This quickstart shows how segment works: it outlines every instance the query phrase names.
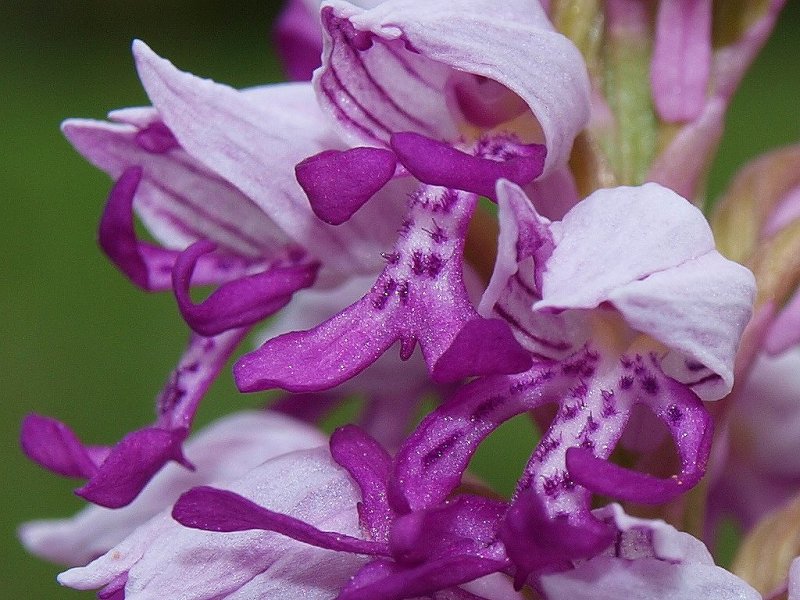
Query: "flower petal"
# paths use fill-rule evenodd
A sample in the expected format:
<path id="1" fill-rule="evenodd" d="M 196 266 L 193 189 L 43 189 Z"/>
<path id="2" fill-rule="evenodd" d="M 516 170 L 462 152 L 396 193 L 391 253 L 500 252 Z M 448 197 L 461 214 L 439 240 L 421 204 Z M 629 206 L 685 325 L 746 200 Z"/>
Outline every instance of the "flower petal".
<path id="1" fill-rule="evenodd" d="M 391 179 L 395 175 L 396 159 L 393 153 L 387 150 L 378 148 L 357 147 L 346 151 L 328 150 L 305 159 L 294 167 L 298 182 L 310 200 L 314 213 L 325 222 L 334 225 L 339 225 L 345 222 Z"/>
<path id="2" fill-rule="evenodd" d="M 490 198 L 495 198 L 495 182 L 502 177 L 520 185 L 528 184 L 542 173 L 545 157 L 545 150 L 543 146 L 536 144 L 525 145 L 517 143 L 506 142 L 502 144 L 504 152 L 502 158 L 488 157 L 481 156 L 480 146 L 474 156 L 454 148 L 450 145 L 413 132 L 399 132 L 391 135 L 390 144 L 401 162 L 413 176 L 424 183 L 472 192 Z"/>
<path id="3" fill-rule="evenodd" d="M 63 123 L 62 130 L 69 142 L 94 165 L 106 172 L 116 181 L 132 166 L 141 169 L 142 177 L 131 200 L 134 208 L 154 237 L 169 249 L 181 249 L 197 239 L 211 239 L 231 253 L 253 260 L 259 257 L 269 257 L 288 243 L 288 238 L 258 206 L 212 170 L 203 166 L 179 146 L 172 133 L 163 123 L 155 109 L 145 108 L 119 111 L 113 114 L 123 121 L 116 123 L 71 118 Z M 263 92 L 248 92 L 249 97 L 258 98 Z"/>
<path id="4" fill-rule="evenodd" d="M 265 102 L 266 91 L 257 99 L 228 87 L 184 73 L 156 55 L 141 42 L 136 41 L 133 49 L 142 82 L 160 115 L 186 151 L 204 165 L 230 182 L 254 202 L 290 237 L 316 257 L 324 259 L 324 265 L 339 273 L 374 272 L 379 260 L 375 245 L 384 244 L 396 229 L 402 204 L 387 196 L 368 210 L 364 209 L 347 226 L 331 227 L 321 222 L 311 210 L 306 197 L 295 178 L 293 166 L 305 158 L 325 150 L 341 148 L 341 144 L 328 129 L 324 117 L 311 98 L 301 106 L 294 99 L 287 103 L 279 90 L 273 102 Z"/>
<path id="5" fill-rule="evenodd" d="M 675 564 L 650 558 L 628 561 L 605 557 L 596 557 L 569 571 L 544 576 L 539 580 L 547 600 L 566 598 L 573 600 L 617 600 L 623 597 L 630 600 L 649 600 L 655 598 L 668 598 L 676 600 L 695 600 L 706 597 L 718 600 L 761 600 L 761 595 L 745 582 L 726 570 L 712 565 L 689 564 Z"/>
<path id="6" fill-rule="evenodd" d="M 424 563 L 418 566 L 403 567 L 389 561 L 379 560 L 370 562 L 361 569 L 341 592 L 336 600 L 400 600 L 422 596 L 476 579 L 501 570 L 505 567 L 505 562 L 469 556 L 455 556 Z"/>
<path id="7" fill-rule="evenodd" d="M 467 362 L 470 355 L 461 355 L 456 369 L 449 358 L 439 371 L 438 363 L 466 323 L 478 317 L 469 299 L 464 282 L 462 262 L 467 227 L 477 200 L 475 195 L 437 187 L 423 186 L 410 198 L 408 214 L 399 238 L 392 252 L 385 254 L 387 265 L 367 295 L 312 330 L 289 333 L 268 341 L 258 350 L 243 357 L 233 369 L 237 384 L 243 392 L 278 387 L 297 392 L 322 390 L 341 384 L 359 373 L 375 361 L 397 340 L 401 342 L 401 358 L 409 359 L 418 340 L 433 380 L 446 381 L 448 376 L 481 371 L 486 366 Z M 494 342 L 508 362 L 498 359 L 493 364 L 505 372 L 520 366 L 518 345 L 509 335 Z"/>
<path id="8" fill-rule="evenodd" d="M 199 259 L 215 249 L 215 245 L 208 241 L 197 241 L 179 255 L 173 268 L 173 288 L 181 314 L 192 329 L 199 334 L 209 337 L 231 329 L 255 324 L 278 311 L 291 301 L 293 293 L 314 284 L 319 264 L 300 260 L 292 261 L 288 264 L 275 263 L 263 272 L 249 275 L 224 283 L 200 304 L 194 304 L 189 294 L 189 286 Z"/>
<path id="9" fill-rule="evenodd" d="M 314 70 L 320 65 L 322 49 L 321 29 L 317 15 L 312 10 L 310 3 L 305 0 L 289 0 L 276 20 L 274 30 L 276 49 L 280 57 L 289 80 L 306 81 L 310 80 Z"/>
<path id="10" fill-rule="evenodd" d="M 171 282 L 171 273 L 173 266 L 179 255 L 178 251 L 159 247 L 139 240 L 136 235 L 133 219 L 133 202 L 139 188 L 144 173 L 140 167 L 129 167 L 122 174 L 112 188 L 100 222 L 98 234 L 99 245 L 115 265 L 134 283 L 144 289 L 151 291 L 169 289 Z M 212 257 L 204 257 L 197 265 L 196 283 L 200 285 L 223 282 L 246 273 L 252 268 L 253 262 L 237 257 L 216 255 Z"/>
<path id="11" fill-rule="evenodd" d="M 733 376 L 733 361 L 740 336 L 751 315 L 755 289 L 752 274 L 743 267 L 725 259 L 714 248 L 713 236 L 702 213 L 672 191 L 655 184 L 647 184 L 637 188 L 619 188 L 595 192 L 567 214 L 562 222 L 552 225 L 557 244 L 543 275 L 543 300 L 534 304 L 534 309 L 594 308 L 607 301 L 613 304 L 632 327 L 655 338 L 675 352 L 663 362 L 667 373 L 690 385 L 706 400 L 718 399 L 731 390 Z M 731 315 L 723 321 L 715 317 L 720 314 Z M 648 228 L 641 228 L 641 222 L 649 222 Z M 706 371 L 698 374 L 697 364 Z"/>
<path id="12" fill-rule="evenodd" d="M 323 445 L 325 440 L 324 436 L 311 427 L 269 411 L 236 413 L 220 420 L 199 432 L 185 444 L 184 454 L 197 467 L 194 472 L 177 465 L 167 464 L 134 501 L 126 507 L 112 510 L 91 504 L 69 519 L 33 521 L 25 524 L 18 530 L 22 542 L 30 552 L 54 562 L 71 565 L 85 564 L 108 551 L 142 525 L 172 504 L 182 491 L 197 485 L 216 484 L 236 478 L 270 458 L 290 451 Z"/>
<path id="13" fill-rule="evenodd" d="M 712 52 L 711 35 L 712 8 L 710 0 L 663 0 L 658 6 L 655 43 L 651 67 L 651 80 L 654 103 L 662 120 L 670 123 L 691 121 L 699 116 L 705 102 L 711 67 Z"/>
<path id="14" fill-rule="evenodd" d="M 364 561 L 360 557 L 322 550 L 270 532 L 256 531 L 223 534 L 185 528 L 163 514 L 137 530 L 118 546 L 86 567 L 73 569 L 61 574 L 58 580 L 64 585 L 78 589 L 99 588 L 128 573 L 125 596 L 129 600 L 149 598 L 182 598 L 186 600 L 209 600 L 222 597 L 243 599 L 262 596 L 248 594 L 254 590 L 271 590 L 274 597 L 308 597 L 320 600 L 332 598 Z M 326 527 L 355 537 L 359 534 L 355 507 L 359 495 L 346 473 L 333 463 L 325 448 L 288 453 L 268 461 L 226 487 L 273 511 L 288 514 L 315 527 Z M 314 579 L 309 581 L 307 569 L 312 569 Z"/>
<path id="15" fill-rule="evenodd" d="M 342 534 L 319 530 L 303 521 L 275 511 L 271 511 L 231 491 L 204 486 L 200 486 L 185 492 L 178 500 L 172 510 L 172 517 L 186 527 L 213 532 L 237 532 L 253 530 L 272 531 L 310 545 L 321 548 L 343 552 L 372 555 L 388 555 L 388 545 Z"/>
<path id="16" fill-rule="evenodd" d="M 392 132 L 411 131 L 435 138 L 453 140 L 458 137 L 456 128 L 462 118 L 448 111 L 446 97 L 448 85 L 460 72 L 497 82 L 521 98 L 538 121 L 547 149 L 545 172 L 566 162 L 574 138 L 587 122 L 589 114 L 589 82 L 580 53 L 567 38 L 555 32 L 538 2 L 522 0 L 504 3 L 502 7 L 484 0 L 461 0 L 445 4 L 411 0 L 388 0 L 371 10 L 363 11 L 343 2 L 332 2 L 323 8 L 322 19 L 325 38 L 322 69 L 315 74 L 314 83 L 321 105 L 330 111 L 353 142 L 384 145 Z M 482 32 L 480 39 L 463 33 L 477 28 Z"/>
<path id="17" fill-rule="evenodd" d="M 388 542 L 390 530 L 394 516 L 387 499 L 387 484 L 391 467 L 391 457 L 378 443 L 355 426 L 350 425 L 338 429 L 332 434 L 330 444 L 332 456 L 337 463 L 347 470 L 360 489 L 362 498 L 359 508 L 360 519 L 374 540 Z"/>

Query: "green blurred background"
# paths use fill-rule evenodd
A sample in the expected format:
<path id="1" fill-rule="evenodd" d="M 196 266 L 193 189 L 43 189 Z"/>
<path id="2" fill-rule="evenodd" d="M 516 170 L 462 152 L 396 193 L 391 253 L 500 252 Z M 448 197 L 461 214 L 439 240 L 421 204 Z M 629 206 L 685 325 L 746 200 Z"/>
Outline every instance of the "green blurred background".
<path id="1" fill-rule="evenodd" d="M 129 59 L 130 40 L 137 36 L 184 69 L 240 87 L 281 79 L 280 70 L 268 39 L 269 24 L 280 3 L 248 1 L 102 0 L 0 2 L 0 192 L 4 197 L 0 260 L 0 388 L 3 394 L 2 445 L 2 570 L 0 596 L 17 599 L 89 598 L 94 595 L 59 588 L 53 579 L 59 568 L 26 555 L 14 537 L 18 522 L 35 518 L 70 515 L 82 504 L 71 493 L 74 483 L 48 475 L 26 461 L 17 447 L 18 425 L 24 413 L 35 410 L 71 423 L 82 438 L 95 443 L 109 443 L 152 419 L 154 397 L 182 349 L 187 335 L 168 294 L 149 296 L 135 289 L 111 267 L 94 245 L 96 223 L 110 184 L 105 175 L 86 164 L 60 136 L 59 121 L 70 116 L 102 118 L 108 109 L 147 103 Z M 711 178 L 712 195 L 721 191 L 734 170 L 751 157 L 774 146 L 800 141 L 800 2 L 790 0 L 782 22 L 735 99 L 722 151 Z M 503 450 L 503 470 L 497 470 L 495 447 L 486 448 L 475 463 L 485 477 L 507 491 L 529 452 L 530 441 Z M 257 405 L 261 398 L 237 395 L 227 371 L 214 387 L 199 416 L 200 424 L 235 408 Z M 524 425 L 512 424 L 511 428 L 524 434 Z"/>

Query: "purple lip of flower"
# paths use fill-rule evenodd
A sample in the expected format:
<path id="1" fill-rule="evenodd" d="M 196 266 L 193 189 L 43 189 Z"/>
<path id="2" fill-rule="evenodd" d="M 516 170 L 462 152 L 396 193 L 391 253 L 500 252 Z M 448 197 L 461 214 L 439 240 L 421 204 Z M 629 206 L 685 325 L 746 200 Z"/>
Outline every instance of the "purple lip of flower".
<path id="1" fill-rule="evenodd" d="M 496 534 L 498 524 L 507 507 L 506 503 L 475 496 L 464 495 L 425 510 L 410 512 L 394 505 L 386 487 L 391 477 L 392 459 L 374 440 L 352 425 L 336 430 L 331 439 L 331 451 L 335 461 L 345 467 L 362 492 L 358 508 L 361 525 L 368 539 L 362 539 L 317 529 L 297 519 L 268 510 L 232 492 L 208 487 L 198 487 L 185 493 L 173 507 L 173 517 L 185 526 L 212 531 L 241 531 L 255 529 L 274 531 L 321 548 L 368 555 L 374 557 L 351 580 L 338 596 L 339 600 L 388 600 L 414 597 L 444 590 L 492 573 L 505 571 L 509 565 Z"/>
<path id="2" fill-rule="evenodd" d="M 393 152 L 377 148 L 357 148 L 342 152 L 326 151 L 297 165 L 297 176 L 317 215 L 333 224 L 340 224 L 353 215 L 396 170 L 396 162 L 424 183 L 411 199 L 399 240 L 392 251 L 385 254 L 388 265 L 366 296 L 314 330 L 287 334 L 269 342 L 237 363 L 235 371 L 240 390 L 251 391 L 277 386 L 296 392 L 326 389 L 347 380 L 371 364 L 397 340 L 401 341 L 401 357 L 408 358 L 418 340 L 431 373 L 437 381 L 455 381 L 466 376 L 500 372 L 519 372 L 530 367 L 530 359 L 511 334 L 507 325 L 500 319 L 481 319 L 468 300 L 461 273 L 467 226 L 475 209 L 477 193 L 494 197 L 494 181 L 505 176 L 525 185 L 541 174 L 545 156 L 544 146 L 520 144 L 510 136 L 497 136 L 477 142 L 472 155 L 418 134 L 408 132 L 394 134 L 390 139 Z M 317 364 L 312 371 L 287 365 Z"/>

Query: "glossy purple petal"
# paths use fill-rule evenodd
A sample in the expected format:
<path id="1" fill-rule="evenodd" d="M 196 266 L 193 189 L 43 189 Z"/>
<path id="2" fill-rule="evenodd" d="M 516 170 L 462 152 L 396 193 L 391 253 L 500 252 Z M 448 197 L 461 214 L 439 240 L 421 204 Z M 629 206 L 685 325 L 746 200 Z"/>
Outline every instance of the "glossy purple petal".
<path id="1" fill-rule="evenodd" d="M 312 12 L 309 3 L 304 0 L 289 0 L 276 20 L 273 33 L 277 50 L 289 79 L 297 81 L 306 81 L 310 80 L 314 70 L 320 65 L 322 49 L 321 29 L 317 15 Z"/>
<path id="2" fill-rule="evenodd" d="M 712 0 L 664 0 L 659 4 L 656 22 L 656 35 L 651 68 L 651 82 L 654 103 L 661 119 L 670 123 L 691 121 L 699 116 L 705 103 L 711 69 L 712 51 L 711 29 L 712 13 Z"/>
<path id="3" fill-rule="evenodd" d="M 333 2 L 321 10 L 324 34 L 323 67 L 315 74 L 314 83 L 321 105 L 330 111 L 353 144 L 385 145 L 393 132 L 412 131 L 437 139 L 455 140 L 464 115 L 452 112 L 445 101 L 451 86 L 465 76 L 491 80 L 518 96 L 535 117 L 547 148 L 545 172 L 566 162 L 575 135 L 587 124 L 589 112 L 589 84 L 582 58 L 570 41 L 554 31 L 538 1 L 517 0 L 499 5 L 482 0 L 462 0 L 447 3 L 389 0 L 370 10 L 361 10 L 347 3 Z M 482 36 L 465 36 L 463 32 L 478 28 Z M 468 102 L 466 113 L 475 115 Z"/>
<path id="4" fill-rule="evenodd" d="M 541 499 L 533 495 L 525 495 L 521 498 L 517 498 L 508 511 L 499 536 L 505 545 L 509 557 L 516 567 L 515 583 L 518 588 L 524 585 L 530 574 L 562 570 L 572 566 L 572 561 L 592 557 L 604 549 L 613 541 L 613 530 L 593 517 L 589 513 L 552 515 L 548 514 Z"/>
<path id="5" fill-rule="evenodd" d="M 462 388 L 444 404 L 425 418 L 398 452 L 389 489 L 391 504 L 396 511 L 403 513 L 439 505 L 458 486 L 471 458 L 481 441 L 505 421 L 549 400 L 547 386 L 555 374 L 548 366 L 536 365 L 529 371 L 520 375 L 486 377 L 475 380 Z"/>
<path id="6" fill-rule="evenodd" d="M 196 529 L 219 532 L 236 532 L 256 529 L 271 531 L 320 548 L 362 554 L 375 555 L 388 554 L 388 547 L 384 544 L 352 537 L 344 534 L 322 531 L 298 519 L 269 510 L 231 491 L 202 486 L 184 493 L 178 500 L 172 510 L 172 517 L 184 526 Z"/>
<path id="7" fill-rule="evenodd" d="M 54 419 L 34 414 L 30 414 L 24 418 L 21 428 L 20 441 L 22 449 L 29 458 L 43 467 L 62 476 L 88 478 L 92 476 L 97 472 L 98 466 L 102 461 L 94 461 L 89 449 L 83 445 L 71 429 L 64 424 Z"/>
<path id="8" fill-rule="evenodd" d="M 391 179 L 395 175 L 396 161 L 394 154 L 389 150 L 378 148 L 359 147 L 344 151 L 328 150 L 305 159 L 296 165 L 295 172 L 298 182 L 308 197 L 313 211 L 321 220 L 333 225 L 339 225 L 345 222 Z"/>
<path id="9" fill-rule="evenodd" d="M 181 445 L 188 432 L 184 430 L 166 430 L 155 427 L 148 427 L 129 434 L 116 444 L 96 472 L 83 487 L 74 490 L 76 494 L 95 504 L 111 508 L 119 508 L 130 503 L 150 480 L 168 461 L 173 460 L 189 468 L 193 468 L 183 455 Z"/>
<path id="10" fill-rule="evenodd" d="M 189 289 L 194 271 L 200 258 L 216 249 L 215 244 L 208 241 L 198 241 L 179 255 L 173 268 L 173 288 L 181 314 L 192 329 L 202 335 L 209 337 L 231 329 L 252 325 L 264 319 L 289 303 L 295 291 L 311 286 L 314 282 L 319 265 L 315 263 L 277 264 L 260 273 L 249 275 L 224 283 L 200 304 L 194 304 L 189 294 Z"/>
<path id="11" fill-rule="evenodd" d="M 504 551 L 496 538 L 501 519 L 509 506 L 504 502 L 474 496 L 462 495 L 437 507 L 422 511 L 415 511 L 398 517 L 392 528 L 389 541 L 392 555 L 398 563 L 411 565 L 461 554 L 504 561 Z"/>
<path id="12" fill-rule="evenodd" d="M 158 396 L 156 408 L 159 425 L 165 428 L 176 429 L 186 429 L 190 427 L 200 402 L 208 388 L 213 382 L 221 371 L 241 340 L 245 337 L 249 330 L 245 327 L 228 331 L 213 337 L 205 337 L 192 333 L 186 349 Z"/>
<path id="13" fill-rule="evenodd" d="M 332 434 L 330 444 L 332 456 L 337 463 L 346 469 L 360 489 L 362 498 L 359 508 L 360 520 L 375 541 L 387 542 L 394 517 L 394 513 L 389 506 L 387 496 L 387 484 L 391 467 L 391 457 L 378 443 L 355 426 L 350 425 L 338 429 Z"/>
<path id="14" fill-rule="evenodd" d="M 416 566 L 403 567 L 386 560 L 373 561 L 364 566 L 343 589 L 336 600 L 400 600 L 422 596 L 466 582 L 502 570 L 505 566 L 505 562 L 469 556 L 454 556 L 443 558 Z"/>
<path id="15" fill-rule="evenodd" d="M 498 179 L 504 178 L 520 185 L 528 184 L 541 174 L 546 153 L 544 146 L 536 145 L 509 144 L 502 158 L 474 156 L 454 148 L 450 145 L 413 132 L 401 132 L 391 135 L 390 143 L 399 160 L 413 176 L 424 183 L 472 192 L 490 198 L 495 198 L 495 184 Z"/>
<path id="16" fill-rule="evenodd" d="M 112 188 L 99 225 L 98 238 L 99 244 L 108 257 L 133 283 L 144 289 L 151 291 L 169 289 L 171 282 L 171 273 L 173 266 L 179 255 L 178 251 L 155 246 L 137 239 L 134 227 L 132 204 L 143 175 L 141 167 L 130 167 L 124 171 Z M 250 261 L 235 257 L 216 256 L 204 258 L 197 263 L 195 281 L 199 285 L 223 282 L 230 278 L 243 275 L 251 266 Z"/>
<path id="17" fill-rule="evenodd" d="M 321 433 L 307 425 L 268 411 L 250 411 L 235 413 L 217 421 L 188 440 L 184 449 L 185 456 L 197 467 L 194 472 L 176 464 L 167 464 L 129 506 L 112 510 L 94 505 L 87 506 L 71 518 L 42 520 L 25 523 L 19 528 L 19 536 L 28 551 L 51 561 L 72 566 L 85 564 L 107 552 L 160 512 L 170 507 L 183 491 L 198 485 L 222 483 L 237 478 L 272 457 L 296 450 L 320 446 L 327 441 Z"/>
<path id="18" fill-rule="evenodd" d="M 456 381 L 468 376 L 489 375 L 501 372 L 524 372 L 532 367 L 532 357 L 515 339 L 507 322 L 497 319 L 485 319 L 479 318 L 467 322 L 457 335 L 450 346 L 441 356 L 436 364 L 438 376 L 447 381 Z"/>

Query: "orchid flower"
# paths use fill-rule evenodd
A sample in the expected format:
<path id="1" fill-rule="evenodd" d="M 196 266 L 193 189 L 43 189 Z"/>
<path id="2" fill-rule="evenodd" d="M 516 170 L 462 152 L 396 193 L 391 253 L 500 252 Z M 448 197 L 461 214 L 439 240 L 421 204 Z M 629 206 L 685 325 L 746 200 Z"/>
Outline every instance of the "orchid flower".
<path id="1" fill-rule="evenodd" d="M 497 266 L 479 307 L 482 316 L 505 322 L 527 353 L 531 367 L 517 374 L 490 373 L 468 384 L 426 418 L 400 449 L 388 492 L 402 512 L 424 511 L 441 504 L 457 486 L 472 454 L 481 440 L 506 419 L 552 401 L 559 404 L 558 414 L 533 455 L 498 533 L 517 569 L 517 583 L 576 558 L 593 556 L 609 543 L 609 531 L 591 517 L 588 503 L 592 492 L 637 502 L 662 503 L 694 485 L 703 475 L 711 441 L 711 422 L 698 397 L 714 401 L 731 390 L 737 342 L 750 316 L 754 290 L 752 273 L 717 253 L 709 227 L 701 213 L 673 192 L 654 184 L 595 192 L 554 224 L 539 215 L 519 186 L 502 179 L 497 186 L 501 228 Z M 375 347 L 391 329 L 381 324 L 382 309 L 368 297 L 314 329 L 269 340 L 250 358 L 246 357 L 237 365 L 240 385 L 243 371 L 252 380 L 294 389 L 323 389 L 353 374 L 363 365 L 358 349 Z M 636 406 L 648 407 L 664 424 L 676 443 L 680 461 L 680 474 L 667 479 L 627 471 L 607 462 Z M 475 362 L 495 368 L 490 357 L 476 355 L 476 336 L 466 326 L 444 356 L 450 370 L 467 375 Z M 646 218 L 654 227 L 643 232 L 638 224 Z M 317 368 L 290 369 L 286 366 L 312 364 Z M 712 316 L 721 313 L 729 316 L 723 324 Z M 334 350 L 336 359 L 325 362 Z"/>
<path id="2" fill-rule="evenodd" d="M 27 549 L 33 553 L 54 562 L 71 565 L 82 565 L 104 554 L 158 514 L 170 507 L 182 492 L 194 486 L 208 484 L 220 484 L 237 478 L 272 457 L 296 450 L 316 447 L 325 443 L 325 437 L 312 427 L 275 413 L 248 411 L 234 414 L 219 420 L 190 438 L 186 445 L 186 455 L 197 468 L 192 472 L 176 465 L 168 465 L 155 476 L 148 487 L 130 504 L 124 508 L 112 509 L 94 505 L 87 506 L 73 517 L 67 519 L 35 521 L 24 524 L 19 531 L 20 537 Z"/>

